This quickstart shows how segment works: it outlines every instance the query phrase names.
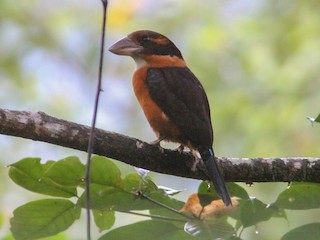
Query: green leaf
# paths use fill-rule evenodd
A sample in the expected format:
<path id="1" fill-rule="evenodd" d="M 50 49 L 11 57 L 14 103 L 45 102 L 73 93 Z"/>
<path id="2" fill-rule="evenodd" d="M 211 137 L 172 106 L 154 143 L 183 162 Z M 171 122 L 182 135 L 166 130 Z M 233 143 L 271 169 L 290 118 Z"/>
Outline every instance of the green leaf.
<path id="1" fill-rule="evenodd" d="M 235 183 L 226 183 L 227 186 L 231 197 L 238 197 L 242 199 L 249 199 L 249 196 L 247 192 L 239 185 Z M 208 195 L 212 196 L 212 200 L 214 200 L 218 198 L 221 198 L 217 195 L 216 191 L 213 186 L 209 188 L 208 189 L 208 185 L 206 182 L 202 182 L 199 186 L 198 190 L 198 194 L 201 194 Z"/>
<path id="2" fill-rule="evenodd" d="M 121 186 L 125 191 L 132 192 L 136 192 L 141 189 L 142 183 L 141 181 L 143 181 L 140 176 L 136 173 L 130 173 L 126 175 L 122 182 L 122 186 Z"/>
<path id="3" fill-rule="evenodd" d="M 146 201 L 149 201 L 152 206 L 150 209 L 150 213 L 154 215 L 159 215 L 163 216 L 176 218 L 183 219 L 182 217 L 178 212 L 181 209 L 185 203 L 178 200 L 169 196 L 166 194 L 161 190 L 160 190 L 148 194 L 147 196 L 154 201 L 155 201 L 172 209 L 176 210 L 177 212 L 173 211 L 166 208 L 150 201 L 151 200 L 146 199 Z"/>
<path id="4" fill-rule="evenodd" d="M 218 219 L 214 219 L 212 220 L 203 221 L 197 220 L 191 221 L 186 223 L 184 228 L 186 232 L 200 239 L 227 239 L 230 237 L 232 237 L 235 232 L 234 228 L 229 224 L 225 221 L 217 220 Z"/>
<path id="5" fill-rule="evenodd" d="M 281 208 L 288 209 L 296 209 L 294 210 L 306 209 L 319 208 L 320 206 L 320 184 L 314 183 L 292 183 L 289 188 L 288 188 L 279 195 L 276 201 L 273 205 L 274 205 Z"/>
<path id="6" fill-rule="evenodd" d="M 119 186 L 121 183 L 121 173 L 118 167 L 112 161 L 107 158 L 99 156 L 94 156 L 92 157 L 91 170 L 91 183 L 93 183 L 108 186 Z"/>
<path id="7" fill-rule="evenodd" d="M 241 201 L 238 211 L 239 220 L 240 220 L 243 226 L 244 227 L 248 227 L 256 224 L 260 222 L 269 220 L 275 213 L 275 209 L 269 207 L 265 204 L 259 200 L 255 199 L 251 199 L 247 200 Z"/>
<path id="8" fill-rule="evenodd" d="M 114 187 L 110 187 L 97 184 L 90 184 L 90 188 L 91 208 L 93 209 L 105 211 L 121 210 L 125 211 L 134 203 L 136 196 L 130 193 L 126 192 L 119 188 Z M 86 207 L 86 193 L 84 192 L 80 197 L 77 204 L 82 207 Z"/>
<path id="9" fill-rule="evenodd" d="M 177 210 L 181 209 L 184 203 L 175 199 L 170 197 L 170 196 L 178 193 L 178 191 L 171 189 L 162 187 L 158 188 L 154 182 L 149 178 L 142 179 L 138 174 L 134 173 L 129 174 L 124 178 L 122 186 L 125 191 L 129 191 L 135 194 L 138 190 L 153 200 L 172 208 Z M 150 208 L 152 214 L 160 214 L 159 209 L 165 209 L 147 199 L 143 196 L 140 196 L 140 201 L 146 205 Z"/>
<path id="10" fill-rule="evenodd" d="M 227 186 L 229 190 L 230 196 L 235 197 L 237 197 L 243 199 L 249 199 L 249 195 L 248 195 L 247 191 L 238 184 L 230 182 L 226 184 L 228 185 Z"/>
<path id="11" fill-rule="evenodd" d="M 72 223 L 80 217 L 81 209 L 75 206 L 71 201 L 62 199 L 45 199 L 43 200 L 33 201 L 21 206 L 14 210 L 13 215 L 14 215 L 11 221 L 11 230 L 16 240 L 20 240 L 34 239 L 38 238 L 51 236 L 56 234 L 67 229 Z"/>
<path id="12" fill-rule="evenodd" d="M 306 118 L 311 122 L 312 125 L 314 122 L 320 123 L 320 114 L 315 118 L 307 116 Z"/>
<path id="13" fill-rule="evenodd" d="M 112 230 L 99 238 L 99 240 L 110 240 L 129 239 L 133 239 L 146 240 L 154 239 L 161 240 L 191 240 L 195 238 L 188 234 L 184 232 L 182 228 L 179 228 L 173 224 L 164 221 L 148 220 L 139 222 Z"/>
<path id="14" fill-rule="evenodd" d="M 121 188 L 127 191 L 135 193 L 139 191 L 146 191 L 148 192 L 157 191 L 158 189 L 157 185 L 150 179 L 150 177 L 141 178 L 137 173 L 130 173 L 126 175 L 122 182 Z"/>
<path id="15" fill-rule="evenodd" d="M 121 188 L 105 186 L 97 184 L 90 184 L 91 209 L 106 211 L 118 211 L 141 210 L 150 208 L 146 204 L 146 203 L 142 201 L 140 197 L 132 193 L 127 192 L 121 189 Z M 86 207 L 86 193 L 84 192 L 80 197 L 77 204 L 82 207 Z"/>
<path id="16" fill-rule="evenodd" d="M 70 237 L 64 232 L 57 234 L 53 236 L 42 238 L 39 240 L 70 240 Z"/>
<path id="17" fill-rule="evenodd" d="M 69 198 L 72 197 L 77 196 L 77 191 L 75 187 L 64 186 L 57 184 L 50 179 L 44 176 L 45 174 L 55 162 L 53 161 L 48 161 L 42 165 L 40 162 L 41 158 L 26 158 L 15 163 L 10 165 L 9 174 L 10 178 L 17 184 L 22 187 L 31 191 L 48 195 L 54 196 L 65 197 Z"/>
<path id="18" fill-rule="evenodd" d="M 274 207 L 274 205 L 269 205 L 269 209 L 270 208 L 275 210 L 273 216 L 273 217 L 278 218 L 283 218 L 287 220 L 288 220 L 287 214 L 285 210 L 283 209 L 277 208 L 279 207 Z"/>
<path id="19" fill-rule="evenodd" d="M 307 224 L 294 229 L 285 234 L 281 239 L 282 240 L 299 240 L 303 239 L 312 240 L 319 240 L 320 238 L 320 223 L 309 223 L 311 224 Z"/>
<path id="20" fill-rule="evenodd" d="M 220 198 L 217 193 L 213 186 L 213 185 L 209 187 L 208 183 L 204 181 L 202 182 L 201 182 L 198 188 L 198 194 L 211 196 L 212 199 L 209 200 L 211 200 L 210 203 L 213 200 L 215 200 L 219 198 Z"/>
<path id="21" fill-rule="evenodd" d="M 163 208 L 140 195 L 134 192 L 129 192 L 119 187 L 105 186 L 97 184 L 90 184 L 91 207 L 92 209 L 104 211 L 123 211 L 128 212 L 132 210 L 142 210 L 163 209 Z M 147 195 L 151 198 L 178 210 L 183 206 L 183 203 L 169 197 L 161 191 L 161 193 L 155 192 Z M 82 207 L 86 207 L 86 193 L 84 192 L 80 197 L 77 204 Z M 169 212 L 166 208 L 164 211 Z"/>
<path id="22" fill-rule="evenodd" d="M 112 162 L 105 158 L 100 159 L 94 159 L 92 169 L 93 182 L 90 186 L 91 204 L 91 208 L 94 209 L 104 211 L 121 211 L 140 210 L 144 210 L 152 208 L 160 207 L 139 195 L 137 191 L 146 191 L 147 193 L 160 191 L 159 192 L 167 197 L 163 190 L 159 190 L 157 187 L 149 178 L 143 179 L 136 173 L 129 174 L 122 180 L 120 177 L 120 171 Z M 86 193 L 84 192 L 80 197 L 78 201 L 79 206 L 84 207 L 86 206 Z"/>
<path id="23" fill-rule="evenodd" d="M 52 165 L 44 175 L 44 176 L 49 178 L 56 183 L 60 185 L 77 187 L 78 186 L 82 183 L 85 176 L 85 167 L 80 161 L 78 157 L 71 156 L 66 158 L 65 158 L 53 163 Z"/>
<path id="24" fill-rule="evenodd" d="M 97 226 L 98 227 L 100 232 L 106 230 L 110 229 L 114 224 L 115 222 L 115 212 L 113 211 L 107 211 L 93 210 L 94 221 Z"/>

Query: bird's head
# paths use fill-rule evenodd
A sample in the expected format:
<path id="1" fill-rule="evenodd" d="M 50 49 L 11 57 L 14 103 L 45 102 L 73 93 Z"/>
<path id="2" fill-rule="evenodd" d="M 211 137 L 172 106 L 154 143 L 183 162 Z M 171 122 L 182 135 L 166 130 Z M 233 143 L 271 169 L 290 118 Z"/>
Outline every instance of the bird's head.
<path id="1" fill-rule="evenodd" d="M 133 32 L 126 37 L 121 39 L 110 47 L 109 51 L 115 54 L 121 55 L 130 56 L 138 63 L 142 61 L 147 62 L 152 58 L 159 58 L 164 57 L 175 58 L 181 60 L 183 60 L 181 53 L 174 43 L 162 34 L 153 31 L 147 30 L 142 30 Z"/>

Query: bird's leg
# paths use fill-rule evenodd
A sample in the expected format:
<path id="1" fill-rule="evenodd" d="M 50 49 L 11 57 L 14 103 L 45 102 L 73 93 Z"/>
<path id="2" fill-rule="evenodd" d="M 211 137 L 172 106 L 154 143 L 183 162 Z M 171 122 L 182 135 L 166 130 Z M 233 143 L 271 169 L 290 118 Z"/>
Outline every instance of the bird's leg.
<path id="1" fill-rule="evenodd" d="M 160 142 L 164 140 L 166 137 L 167 136 L 161 136 L 156 140 L 151 142 L 150 144 L 158 147 L 159 151 L 162 152 L 165 150 L 161 147 Z"/>
<path id="2" fill-rule="evenodd" d="M 196 170 L 199 166 L 200 165 L 201 167 L 201 163 L 203 166 L 202 161 L 200 154 L 197 150 L 191 149 L 190 149 L 193 156 L 194 156 L 195 160 L 191 169 L 193 170 L 191 171 L 196 171 Z"/>
<path id="3" fill-rule="evenodd" d="M 184 145 L 181 144 L 178 148 L 174 149 L 177 151 L 181 154 L 182 153 L 184 149 Z"/>
<path id="4" fill-rule="evenodd" d="M 152 145 L 158 145 L 160 148 L 160 142 L 164 140 L 166 137 L 167 136 L 160 136 L 158 139 L 151 142 L 149 143 Z"/>
<path id="5" fill-rule="evenodd" d="M 193 170 L 191 171 L 196 171 L 196 169 L 198 169 L 205 174 L 208 179 L 209 179 L 209 176 L 206 168 L 204 164 L 200 154 L 197 150 L 191 149 L 191 153 L 192 153 L 195 159 L 194 163 L 191 169 Z M 209 181 L 208 188 L 209 190 L 211 186 Z"/>

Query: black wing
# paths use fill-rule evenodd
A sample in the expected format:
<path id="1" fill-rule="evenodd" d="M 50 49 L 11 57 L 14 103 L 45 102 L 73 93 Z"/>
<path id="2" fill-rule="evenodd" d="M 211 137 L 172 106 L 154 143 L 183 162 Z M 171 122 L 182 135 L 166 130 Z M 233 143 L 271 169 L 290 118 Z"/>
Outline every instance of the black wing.
<path id="1" fill-rule="evenodd" d="M 210 110 L 207 97 L 201 84 L 192 72 L 186 67 L 168 67 L 164 68 L 152 68 L 148 70 L 147 83 L 151 97 L 159 106 L 168 117 L 172 121 L 177 125 L 180 130 L 195 148 L 202 146 L 211 147 L 213 142 L 213 133 L 210 115 Z"/>

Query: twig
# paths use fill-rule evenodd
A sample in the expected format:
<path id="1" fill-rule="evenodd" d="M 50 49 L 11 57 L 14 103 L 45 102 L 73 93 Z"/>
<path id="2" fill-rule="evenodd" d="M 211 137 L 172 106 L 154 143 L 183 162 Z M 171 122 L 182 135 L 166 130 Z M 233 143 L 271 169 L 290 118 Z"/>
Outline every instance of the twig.
<path id="1" fill-rule="evenodd" d="M 187 219 L 185 219 L 173 218 L 159 215 L 147 214 L 140 213 L 136 212 L 128 211 L 129 212 L 125 211 L 121 211 L 117 210 L 117 212 L 120 212 L 130 214 L 146 217 L 161 219 L 162 220 L 166 220 L 180 222 L 187 222 Z"/>
<path id="2" fill-rule="evenodd" d="M 95 128 L 98 110 L 99 100 L 101 91 L 102 91 L 101 87 L 102 83 L 102 71 L 104 51 L 104 47 L 105 31 L 106 21 L 107 9 L 108 1 L 106 0 L 102 0 L 103 8 L 103 16 L 102 29 L 100 49 L 99 69 L 98 72 L 98 80 L 96 93 L 93 112 L 92 123 L 89 137 L 87 153 L 87 157 L 86 172 L 85 179 L 86 187 L 85 185 L 86 197 L 86 204 L 87 226 L 87 239 L 90 240 L 91 238 L 91 222 L 90 213 L 91 215 L 90 206 L 90 187 L 91 173 L 90 175 L 91 169 L 91 157 L 94 144 L 95 136 Z"/>
<path id="3" fill-rule="evenodd" d="M 179 211 L 164 204 L 144 194 L 143 192 L 139 191 L 138 193 L 140 196 L 153 203 L 156 205 L 157 205 L 168 210 L 184 217 L 190 220 L 190 219 L 194 219 L 194 218 L 187 215 L 182 212 Z"/>

